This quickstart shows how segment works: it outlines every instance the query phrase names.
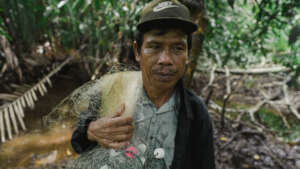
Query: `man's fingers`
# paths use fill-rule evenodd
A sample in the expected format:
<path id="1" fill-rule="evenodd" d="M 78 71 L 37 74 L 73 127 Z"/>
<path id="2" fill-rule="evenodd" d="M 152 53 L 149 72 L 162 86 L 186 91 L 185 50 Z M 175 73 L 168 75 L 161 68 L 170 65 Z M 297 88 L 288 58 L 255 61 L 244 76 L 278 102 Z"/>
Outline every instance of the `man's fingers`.
<path id="1" fill-rule="evenodd" d="M 97 137 L 94 133 L 89 130 L 87 130 L 87 134 L 88 140 L 95 141 L 97 140 Z"/>
<path id="2" fill-rule="evenodd" d="M 104 147 L 107 148 L 111 148 L 110 145 L 112 142 L 113 144 L 113 141 L 108 139 L 103 138 L 97 141 L 99 145 Z"/>
<path id="3" fill-rule="evenodd" d="M 118 134 L 106 132 L 105 134 L 103 133 L 100 135 L 95 134 L 95 137 L 99 139 L 102 138 L 100 139 L 104 139 L 114 141 L 129 141 L 131 138 L 133 134 L 133 132 L 126 133 L 122 133 Z"/>
<path id="4" fill-rule="evenodd" d="M 119 135 L 115 135 L 113 138 L 113 140 L 118 141 L 129 141 L 131 139 L 132 135 L 133 134 L 121 134 Z"/>
<path id="5" fill-rule="evenodd" d="M 121 134 L 128 133 L 132 133 L 134 129 L 133 125 L 124 125 L 126 126 L 122 126 L 115 128 L 113 128 L 109 130 L 110 134 L 118 135 Z"/>
<path id="6" fill-rule="evenodd" d="M 107 127 L 118 126 L 122 126 L 128 124 L 132 124 L 133 122 L 133 117 L 117 117 L 110 119 L 107 123 Z"/>
<path id="7" fill-rule="evenodd" d="M 102 131 L 96 132 L 92 132 L 88 131 L 88 138 L 91 140 L 96 140 L 92 138 L 100 139 L 103 138 L 103 139 L 107 139 L 115 141 L 122 141 L 126 139 L 130 139 L 131 138 L 130 136 L 125 138 L 124 139 L 122 135 L 130 135 L 132 136 L 134 128 L 132 125 L 126 125 L 124 126 L 107 128 L 100 130 Z"/>
<path id="8" fill-rule="evenodd" d="M 108 139 L 102 139 L 98 141 L 98 144 L 103 147 L 107 148 L 120 149 L 128 145 L 129 143 L 129 141 L 112 141 Z"/>
<path id="9" fill-rule="evenodd" d="M 108 147 L 111 148 L 116 149 L 120 149 L 128 145 L 130 143 L 127 141 L 123 141 L 125 142 L 113 142 L 108 144 Z"/>

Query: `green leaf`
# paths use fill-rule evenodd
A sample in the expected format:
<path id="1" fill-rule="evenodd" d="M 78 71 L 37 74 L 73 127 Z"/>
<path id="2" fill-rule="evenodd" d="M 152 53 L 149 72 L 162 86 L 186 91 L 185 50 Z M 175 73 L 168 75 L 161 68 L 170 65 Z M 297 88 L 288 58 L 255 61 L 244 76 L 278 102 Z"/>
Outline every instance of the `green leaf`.
<path id="1" fill-rule="evenodd" d="M 116 7 L 118 2 L 118 0 L 110 0 L 110 2 L 112 6 L 112 7 Z"/>
<path id="2" fill-rule="evenodd" d="M 233 10 L 234 8 L 234 0 L 227 0 L 228 3 Z"/>
<path id="3" fill-rule="evenodd" d="M 94 2 L 95 8 L 96 10 L 100 9 L 100 0 L 93 0 Z"/>
<path id="4" fill-rule="evenodd" d="M 298 38 L 300 35 L 300 25 L 297 25 L 293 27 L 290 32 L 289 37 L 289 45 L 291 45 L 296 42 Z"/>

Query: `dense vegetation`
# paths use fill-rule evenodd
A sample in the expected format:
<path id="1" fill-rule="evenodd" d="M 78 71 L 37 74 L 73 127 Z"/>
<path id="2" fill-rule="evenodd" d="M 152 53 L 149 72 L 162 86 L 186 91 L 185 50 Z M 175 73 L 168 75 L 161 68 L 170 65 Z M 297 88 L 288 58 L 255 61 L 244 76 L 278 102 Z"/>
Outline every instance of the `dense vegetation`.
<path id="1" fill-rule="evenodd" d="M 299 130 L 300 106 L 300 0 L 179 0 L 190 8 L 193 16 L 200 28 L 193 36 L 195 42 L 193 48 L 200 50 L 191 54 L 190 70 L 200 72 L 193 86 L 204 98 L 214 117 L 214 124 L 217 129 L 215 136 L 217 151 L 217 162 L 225 166 L 240 168 L 247 163 L 249 168 L 258 166 L 268 168 L 284 168 L 283 162 L 289 165 L 295 164 L 294 156 L 287 158 L 268 153 L 262 151 L 259 157 L 257 152 L 265 148 L 267 144 L 286 152 L 290 150 L 274 142 L 265 143 L 262 133 L 271 133 L 281 138 L 288 138 L 287 141 L 293 144 L 299 144 L 300 134 Z M 0 145 L 14 134 L 18 134 L 18 126 L 26 129 L 23 121 L 25 108 L 29 107 L 33 108 L 39 97 L 46 94 L 48 85 L 56 86 L 50 78 L 63 68 L 75 68 L 79 72 L 84 72 L 88 79 L 98 78 L 109 70 L 115 65 L 135 65 L 131 48 L 132 41 L 135 37 L 136 27 L 142 7 L 151 0 L 12 0 L 6 1 L 0 0 L 0 130 L 1 136 Z M 271 165 L 266 164 L 271 156 L 275 162 Z M 248 146 L 244 146 L 247 141 L 252 143 Z M 254 136 L 248 141 L 248 135 Z M 280 159 L 286 160 L 281 163 Z M 264 159 L 258 162 L 259 158 Z"/>
<path id="2" fill-rule="evenodd" d="M 105 56 L 107 52 L 111 53 L 115 51 L 118 45 L 125 45 L 133 39 L 140 12 L 143 5 L 147 1 L 127 0 L 120 1 L 112 0 L 107 1 L 89 0 L 76 0 L 72 1 L 64 0 L 30 0 L 26 1 L 16 0 L 7 2 L 3 1 L 0 2 L 0 34 L 9 40 L 22 66 L 24 59 L 24 53 L 31 53 L 38 46 L 49 42 L 54 48 L 73 49 L 84 51 L 83 54 L 91 59 Z M 255 0 L 253 1 L 216 0 L 212 1 L 204 1 L 209 23 L 207 29 L 204 45 L 204 55 L 210 58 L 221 67 L 225 65 L 231 65 L 246 66 L 263 62 L 281 64 L 289 67 L 299 74 L 299 62 L 300 54 L 298 46 L 300 42 L 296 40 L 299 35 L 300 18 L 300 2 L 295 0 Z M 3 52 L 0 65 L 5 64 L 5 58 Z"/>
<path id="3" fill-rule="evenodd" d="M 214 60 L 219 66 L 230 65 L 234 65 L 246 67 L 257 64 L 280 64 L 289 67 L 299 75 L 300 55 L 300 49 L 299 51 L 300 42 L 296 40 L 299 36 L 300 16 L 300 2 L 295 0 L 288 0 L 284 1 L 276 0 L 268 0 L 240 1 L 228 0 L 228 2 L 215 0 L 217 1 L 207 1 L 207 8 L 210 23 L 204 49 L 205 49 L 205 54 Z"/>

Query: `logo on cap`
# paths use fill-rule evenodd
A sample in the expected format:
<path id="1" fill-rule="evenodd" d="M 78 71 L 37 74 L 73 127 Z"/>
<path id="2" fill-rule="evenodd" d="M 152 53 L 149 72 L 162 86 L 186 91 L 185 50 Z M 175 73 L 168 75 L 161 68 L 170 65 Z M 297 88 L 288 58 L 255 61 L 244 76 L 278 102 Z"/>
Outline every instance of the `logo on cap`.
<path id="1" fill-rule="evenodd" d="M 166 2 L 162 2 L 158 4 L 158 5 L 153 8 L 153 12 L 157 12 L 168 8 L 175 7 L 179 7 L 176 5 L 172 3 L 174 2 L 168 1 L 164 1 Z"/>

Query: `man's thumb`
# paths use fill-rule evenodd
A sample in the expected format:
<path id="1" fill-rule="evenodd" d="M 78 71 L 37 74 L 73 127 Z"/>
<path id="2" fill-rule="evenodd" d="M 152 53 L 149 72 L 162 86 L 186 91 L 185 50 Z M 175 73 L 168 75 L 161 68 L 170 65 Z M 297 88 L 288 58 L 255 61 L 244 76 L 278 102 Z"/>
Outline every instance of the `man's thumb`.
<path id="1" fill-rule="evenodd" d="M 118 117 L 122 115 L 125 111 L 125 105 L 123 102 L 115 113 L 113 113 L 112 117 Z"/>

